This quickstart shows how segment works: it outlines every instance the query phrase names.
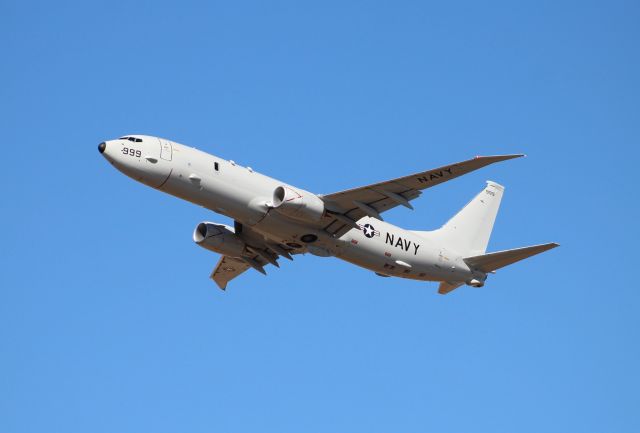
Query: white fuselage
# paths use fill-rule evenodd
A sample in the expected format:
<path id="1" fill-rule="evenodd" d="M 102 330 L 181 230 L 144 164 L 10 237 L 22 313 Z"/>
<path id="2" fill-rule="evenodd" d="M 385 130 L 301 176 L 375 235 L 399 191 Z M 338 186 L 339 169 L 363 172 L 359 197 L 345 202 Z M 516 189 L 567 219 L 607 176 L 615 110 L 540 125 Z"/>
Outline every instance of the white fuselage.
<path id="1" fill-rule="evenodd" d="M 352 229 L 338 238 L 333 237 L 322 229 L 322 223 L 305 222 L 293 219 L 273 210 L 269 207 L 275 188 L 282 186 L 294 188 L 282 182 L 197 149 L 155 137 L 136 135 L 129 139 L 118 139 L 105 142 L 101 150 L 106 159 L 124 174 L 151 187 L 191 202 L 231 218 L 249 227 L 263 236 L 270 242 L 286 245 L 299 251 L 324 256 L 334 256 L 385 276 L 391 276 L 430 281 L 466 281 L 476 276 L 465 263 L 460 255 L 445 249 L 436 232 L 411 232 L 372 217 L 364 217 L 357 222 L 361 229 Z M 300 239 L 309 234 L 316 235 L 318 239 L 309 244 Z"/>

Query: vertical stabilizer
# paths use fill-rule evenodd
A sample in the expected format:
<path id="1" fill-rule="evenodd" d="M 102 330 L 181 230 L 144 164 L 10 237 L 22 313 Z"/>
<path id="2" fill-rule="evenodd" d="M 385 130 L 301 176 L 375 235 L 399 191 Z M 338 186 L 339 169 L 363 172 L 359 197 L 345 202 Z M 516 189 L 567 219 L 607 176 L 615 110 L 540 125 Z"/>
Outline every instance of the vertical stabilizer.
<path id="1" fill-rule="evenodd" d="M 485 188 L 461 210 L 436 232 L 441 238 L 447 247 L 467 257 L 481 255 L 485 253 L 503 194 L 504 187 L 489 180 Z"/>

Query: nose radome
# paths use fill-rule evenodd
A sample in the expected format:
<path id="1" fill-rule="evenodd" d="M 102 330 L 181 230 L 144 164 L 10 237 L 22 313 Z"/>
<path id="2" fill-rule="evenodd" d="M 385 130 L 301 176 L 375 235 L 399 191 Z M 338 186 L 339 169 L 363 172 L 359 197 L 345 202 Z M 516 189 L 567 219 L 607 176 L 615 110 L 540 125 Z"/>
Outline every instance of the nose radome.
<path id="1" fill-rule="evenodd" d="M 105 142 L 101 142 L 98 146 L 98 149 L 101 154 L 105 151 L 106 147 L 106 143 Z"/>

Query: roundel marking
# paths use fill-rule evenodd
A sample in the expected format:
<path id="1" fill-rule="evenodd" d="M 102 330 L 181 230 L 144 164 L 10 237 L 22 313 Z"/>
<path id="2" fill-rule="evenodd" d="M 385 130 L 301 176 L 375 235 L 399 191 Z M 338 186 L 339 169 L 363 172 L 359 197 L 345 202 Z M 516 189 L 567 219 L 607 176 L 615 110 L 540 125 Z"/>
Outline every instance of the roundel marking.
<path id="1" fill-rule="evenodd" d="M 373 226 L 372 225 L 367 223 L 363 227 L 363 231 L 364 235 L 368 238 L 372 238 L 374 235 L 375 234 L 375 230 Z"/>

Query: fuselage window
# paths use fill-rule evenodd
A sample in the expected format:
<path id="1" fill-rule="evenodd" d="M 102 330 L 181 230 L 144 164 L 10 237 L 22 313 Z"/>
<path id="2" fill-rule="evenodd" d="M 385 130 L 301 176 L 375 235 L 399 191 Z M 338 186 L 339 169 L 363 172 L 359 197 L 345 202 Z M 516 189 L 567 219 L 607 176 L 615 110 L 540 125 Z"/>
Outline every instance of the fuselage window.
<path id="1" fill-rule="evenodd" d="M 214 169 L 215 171 L 219 171 L 219 164 L 218 162 L 214 162 Z"/>

